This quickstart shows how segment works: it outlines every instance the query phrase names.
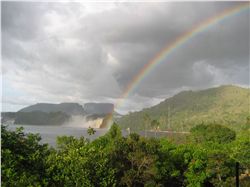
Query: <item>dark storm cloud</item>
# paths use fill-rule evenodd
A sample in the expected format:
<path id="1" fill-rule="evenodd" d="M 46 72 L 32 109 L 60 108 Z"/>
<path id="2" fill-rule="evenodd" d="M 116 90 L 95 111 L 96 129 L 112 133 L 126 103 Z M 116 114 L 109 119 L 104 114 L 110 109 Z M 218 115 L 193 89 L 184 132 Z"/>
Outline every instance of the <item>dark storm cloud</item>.
<path id="1" fill-rule="evenodd" d="M 118 14 L 116 10 L 105 13 L 102 16 L 96 15 L 85 18 L 85 28 L 94 28 L 95 30 L 90 29 L 90 33 L 97 33 L 97 31 L 101 31 L 97 38 L 106 44 L 111 46 L 112 53 L 120 60 L 122 67 L 116 71 L 117 80 L 125 86 L 131 80 L 131 76 L 135 75 L 143 65 L 149 61 L 166 45 L 171 42 L 176 38 L 207 18 L 215 15 L 237 4 L 238 3 L 213 3 L 173 3 L 163 4 L 152 7 L 150 3 L 141 5 L 137 10 L 134 6 L 123 7 Z M 149 90 L 148 94 L 144 90 L 137 89 L 143 95 L 147 95 L 153 97 L 157 94 L 154 90 L 158 89 L 159 93 L 167 91 L 161 87 L 168 88 L 176 88 L 188 85 L 193 87 L 199 81 L 199 85 L 208 86 L 213 85 L 216 81 L 211 73 L 207 72 L 202 79 L 196 80 L 197 76 L 192 72 L 194 64 L 206 60 L 207 65 L 201 68 L 206 68 L 222 69 L 221 74 L 228 72 L 223 72 L 223 69 L 233 68 L 235 65 L 247 67 L 249 46 L 249 11 L 223 21 L 210 28 L 205 32 L 196 37 L 175 52 L 171 60 L 167 59 L 157 71 L 152 72 L 150 77 L 156 81 L 149 80 L 150 84 L 144 81 L 143 86 Z M 96 28 L 89 25 L 97 23 Z M 155 85 L 159 85 L 157 89 L 153 89 Z"/>
<path id="2" fill-rule="evenodd" d="M 8 82 L 7 86 L 17 92 L 22 91 L 22 97 L 15 96 L 16 100 L 23 104 L 36 102 L 63 102 L 72 101 L 82 103 L 88 101 L 114 101 L 123 91 L 126 86 L 142 67 L 161 51 L 163 47 L 173 42 L 176 38 L 189 30 L 200 22 L 240 3 L 230 2 L 190 2 L 154 3 L 48 3 L 16 2 L 2 2 L 2 54 L 3 80 Z M 249 84 L 248 80 L 249 68 L 249 9 L 243 13 L 226 19 L 211 27 L 204 32 L 196 36 L 169 56 L 148 75 L 134 91 L 121 108 L 121 111 L 136 110 L 156 103 L 175 92 L 187 88 L 202 88 L 220 84 L 238 84 L 245 85 Z M 13 98 L 3 89 L 3 102 L 14 104 L 9 102 Z"/>

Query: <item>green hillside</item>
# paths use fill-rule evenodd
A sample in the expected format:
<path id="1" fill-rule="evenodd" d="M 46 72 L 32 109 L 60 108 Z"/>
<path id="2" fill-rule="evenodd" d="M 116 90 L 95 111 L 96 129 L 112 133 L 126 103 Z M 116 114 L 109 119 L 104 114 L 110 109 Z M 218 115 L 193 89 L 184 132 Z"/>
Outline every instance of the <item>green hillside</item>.
<path id="1" fill-rule="evenodd" d="M 48 113 L 39 111 L 34 111 L 32 112 L 17 112 L 16 114 L 14 123 L 16 124 L 20 124 L 39 125 L 61 125 L 69 121 L 70 117 L 69 115 L 63 112 L 52 112 Z"/>
<path id="2" fill-rule="evenodd" d="M 124 116 L 116 121 L 121 125 L 122 128 L 131 128 L 131 130 L 144 130 L 146 125 L 146 129 L 148 130 L 152 129 L 149 121 L 154 120 L 158 120 L 160 125 L 160 130 L 170 130 L 187 131 L 192 127 L 203 122 L 206 123 L 216 123 L 230 127 L 236 130 L 240 129 L 246 126 L 247 118 L 249 115 L 249 103 L 250 89 L 228 85 L 230 86 L 222 86 L 199 91 L 184 91 L 166 100 L 155 106 L 143 110 L 139 112 L 134 112 Z M 145 119 L 146 114 L 150 116 L 150 120 Z"/>

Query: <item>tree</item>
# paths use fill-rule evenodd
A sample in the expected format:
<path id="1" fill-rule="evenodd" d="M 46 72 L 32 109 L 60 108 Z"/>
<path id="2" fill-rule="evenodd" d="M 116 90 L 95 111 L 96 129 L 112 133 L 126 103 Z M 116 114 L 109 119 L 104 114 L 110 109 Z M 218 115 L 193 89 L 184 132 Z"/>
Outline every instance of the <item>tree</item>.
<path id="1" fill-rule="evenodd" d="M 231 130 L 231 129 L 224 126 L 219 125 L 215 124 L 211 124 L 207 125 L 203 124 L 201 124 L 194 127 L 190 130 L 191 136 L 190 136 L 193 142 L 198 143 L 212 142 L 219 143 L 229 143 L 236 139 L 236 135 L 235 131 Z"/>
<path id="2" fill-rule="evenodd" d="M 243 125 L 242 129 L 245 130 L 249 130 L 250 128 L 250 117 L 249 115 L 246 119 L 246 123 Z"/>
<path id="3" fill-rule="evenodd" d="M 237 134 L 237 139 L 233 141 L 235 137 L 233 132 L 222 126 L 214 125 L 200 125 L 192 129 L 191 135 L 194 142 L 183 144 L 175 144 L 169 141 L 165 138 L 147 138 L 134 133 L 130 134 L 126 137 L 122 135 L 119 125 L 113 124 L 108 132 L 103 136 L 91 141 L 83 137 L 77 138 L 73 136 L 66 136 L 58 137 L 57 142 L 57 149 L 48 149 L 47 145 L 39 143 L 41 138 L 37 135 L 24 133 L 22 128 L 15 131 L 8 131 L 5 126 L 1 126 L 2 132 L 2 137 L 1 141 L 2 151 L 2 186 L 102 186 L 167 186 L 171 187 L 178 186 L 229 186 L 233 184 L 235 172 L 234 168 L 236 160 L 245 170 L 241 171 L 242 176 L 250 166 L 250 139 L 249 131 L 245 131 Z M 159 122 L 153 119 L 151 125 L 155 129 Z M 249 183 L 246 176 L 243 183 Z"/>
<path id="4" fill-rule="evenodd" d="M 233 158 L 241 164 L 244 168 L 249 170 L 250 171 L 250 136 L 250 132 L 248 131 L 245 131 L 238 133 L 236 141 L 235 140 L 231 146 L 231 151 L 230 153 Z"/>
<path id="5" fill-rule="evenodd" d="M 117 125 L 119 124 L 114 123 L 113 124 L 108 132 L 105 136 L 106 136 L 112 139 L 121 138 L 122 136 L 121 130 L 119 126 Z"/>
<path id="6" fill-rule="evenodd" d="M 91 135 L 95 134 L 96 130 L 95 130 L 91 127 L 89 127 L 87 131 L 88 134 Z"/>
<path id="7" fill-rule="evenodd" d="M 118 182 L 119 186 L 143 186 L 155 180 L 156 173 L 156 169 L 155 164 L 157 156 L 156 155 L 159 144 L 157 140 L 149 139 L 141 137 L 138 134 L 132 133 L 126 138 L 124 137 L 117 139 L 112 146 L 109 158 L 110 158 L 110 163 L 111 167 L 115 169 L 116 172 L 115 175 Z"/>
<path id="8" fill-rule="evenodd" d="M 118 133 L 114 133 L 114 128 L 112 128 L 113 132 L 111 134 L 110 132 L 103 136 L 97 139 L 90 142 L 86 139 L 82 137 L 78 138 L 72 137 L 63 137 L 59 139 L 58 143 L 59 150 L 51 154 L 47 162 L 50 167 L 47 171 L 51 179 L 51 182 L 49 186 L 115 186 L 116 180 L 114 176 L 115 171 L 110 165 L 110 157 L 109 153 L 111 148 L 114 141 L 115 140 L 111 139 L 117 137 Z"/>
<path id="9" fill-rule="evenodd" d="M 161 138 L 160 141 L 160 146 L 157 154 L 158 158 L 156 162 L 157 170 L 157 179 L 158 183 L 162 184 L 162 186 L 168 186 L 172 187 L 177 186 L 187 186 L 185 185 L 184 185 L 187 178 L 185 178 L 184 174 L 187 170 L 189 162 L 190 162 L 193 150 L 190 146 L 183 145 L 177 146 L 165 138 Z"/>
<path id="10" fill-rule="evenodd" d="M 18 128 L 14 131 L 9 131 L 5 125 L 1 125 L 1 176 L 2 186 L 47 186 L 49 179 L 46 174 L 46 170 L 47 168 L 46 164 L 46 160 L 50 153 L 50 151 L 47 144 L 40 144 L 41 137 L 37 134 L 32 134 L 30 133 L 26 134 L 23 132 L 23 128 Z"/>
<path id="11" fill-rule="evenodd" d="M 147 137 L 147 128 L 150 123 L 151 120 L 149 115 L 147 114 L 149 113 L 145 113 L 143 114 L 144 128 L 144 136 Z"/>

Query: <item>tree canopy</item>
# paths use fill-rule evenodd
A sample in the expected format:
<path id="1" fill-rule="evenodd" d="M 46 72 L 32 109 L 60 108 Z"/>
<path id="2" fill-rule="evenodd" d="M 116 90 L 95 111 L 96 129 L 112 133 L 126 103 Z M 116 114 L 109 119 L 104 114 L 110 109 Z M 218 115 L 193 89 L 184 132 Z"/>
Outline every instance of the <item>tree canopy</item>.
<path id="1" fill-rule="evenodd" d="M 1 125 L 2 133 L 1 141 L 2 151 L 2 186 L 105 186 L 166 186 L 170 187 L 181 186 L 186 186 L 190 187 L 197 186 L 233 186 L 235 178 L 235 162 L 240 162 L 242 169 L 239 174 L 245 176 L 246 170 L 250 168 L 250 159 L 249 155 L 250 145 L 250 135 L 249 130 L 236 135 L 229 130 L 221 126 L 213 125 L 209 127 L 201 125 L 193 129 L 191 135 L 197 134 L 199 142 L 193 141 L 187 142 L 183 144 L 176 144 L 170 141 L 166 138 L 148 138 L 132 133 L 124 138 L 118 125 L 114 124 L 107 133 L 103 136 L 91 141 L 83 137 L 78 138 L 71 136 L 66 136 L 58 137 L 57 142 L 57 149 L 49 148 L 47 144 L 41 144 L 39 135 L 33 134 L 25 134 L 22 128 L 12 131 L 7 130 L 7 127 Z M 241 186 L 247 186 L 250 180 L 246 177 L 241 177 Z M 202 140 L 206 143 L 201 143 L 201 135 L 205 136 Z M 209 130 L 210 135 L 203 134 Z M 227 136 L 221 139 L 219 135 Z"/>
<path id="2" fill-rule="evenodd" d="M 236 139 L 236 132 L 227 127 L 216 124 L 210 124 L 204 125 L 206 124 L 201 124 L 194 127 L 190 130 L 192 138 L 196 143 L 210 142 L 219 143 L 229 143 Z"/>

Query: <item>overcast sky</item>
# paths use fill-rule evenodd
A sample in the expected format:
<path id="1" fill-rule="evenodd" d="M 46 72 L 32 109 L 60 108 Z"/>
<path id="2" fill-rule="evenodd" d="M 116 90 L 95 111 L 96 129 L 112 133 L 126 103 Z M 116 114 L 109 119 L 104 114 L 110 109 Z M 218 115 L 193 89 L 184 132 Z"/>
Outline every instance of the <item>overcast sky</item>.
<path id="1" fill-rule="evenodd" d="M 205 2 L 139 3 L 45 3 L 23 2 L 1 2 L 2 60 L 2 85 L 3 94 L 2 111 L 16 111 L 25 106 L 41 102 L 57 103 L 64 102 L 76 102 L 82 104 L 89 102 L 110 102 L 114 103 L 123 92 L 126 86 L 142 67 L 161 51 L 163 47 L 167 45 L 199 23 L 239 3 L 231 2 Z M 125 101 L 117 110 L 122 113 L 141 109 L 158 103 L 173 94 L 186 89 L 200 89 L 225 84 L 235 84 L 245 86 L 249 85 L 249 8 L 248 10 L 224 20 L 206 30 L 193 38 L 167 58 L 158 66 L 142 81 Z"/>

